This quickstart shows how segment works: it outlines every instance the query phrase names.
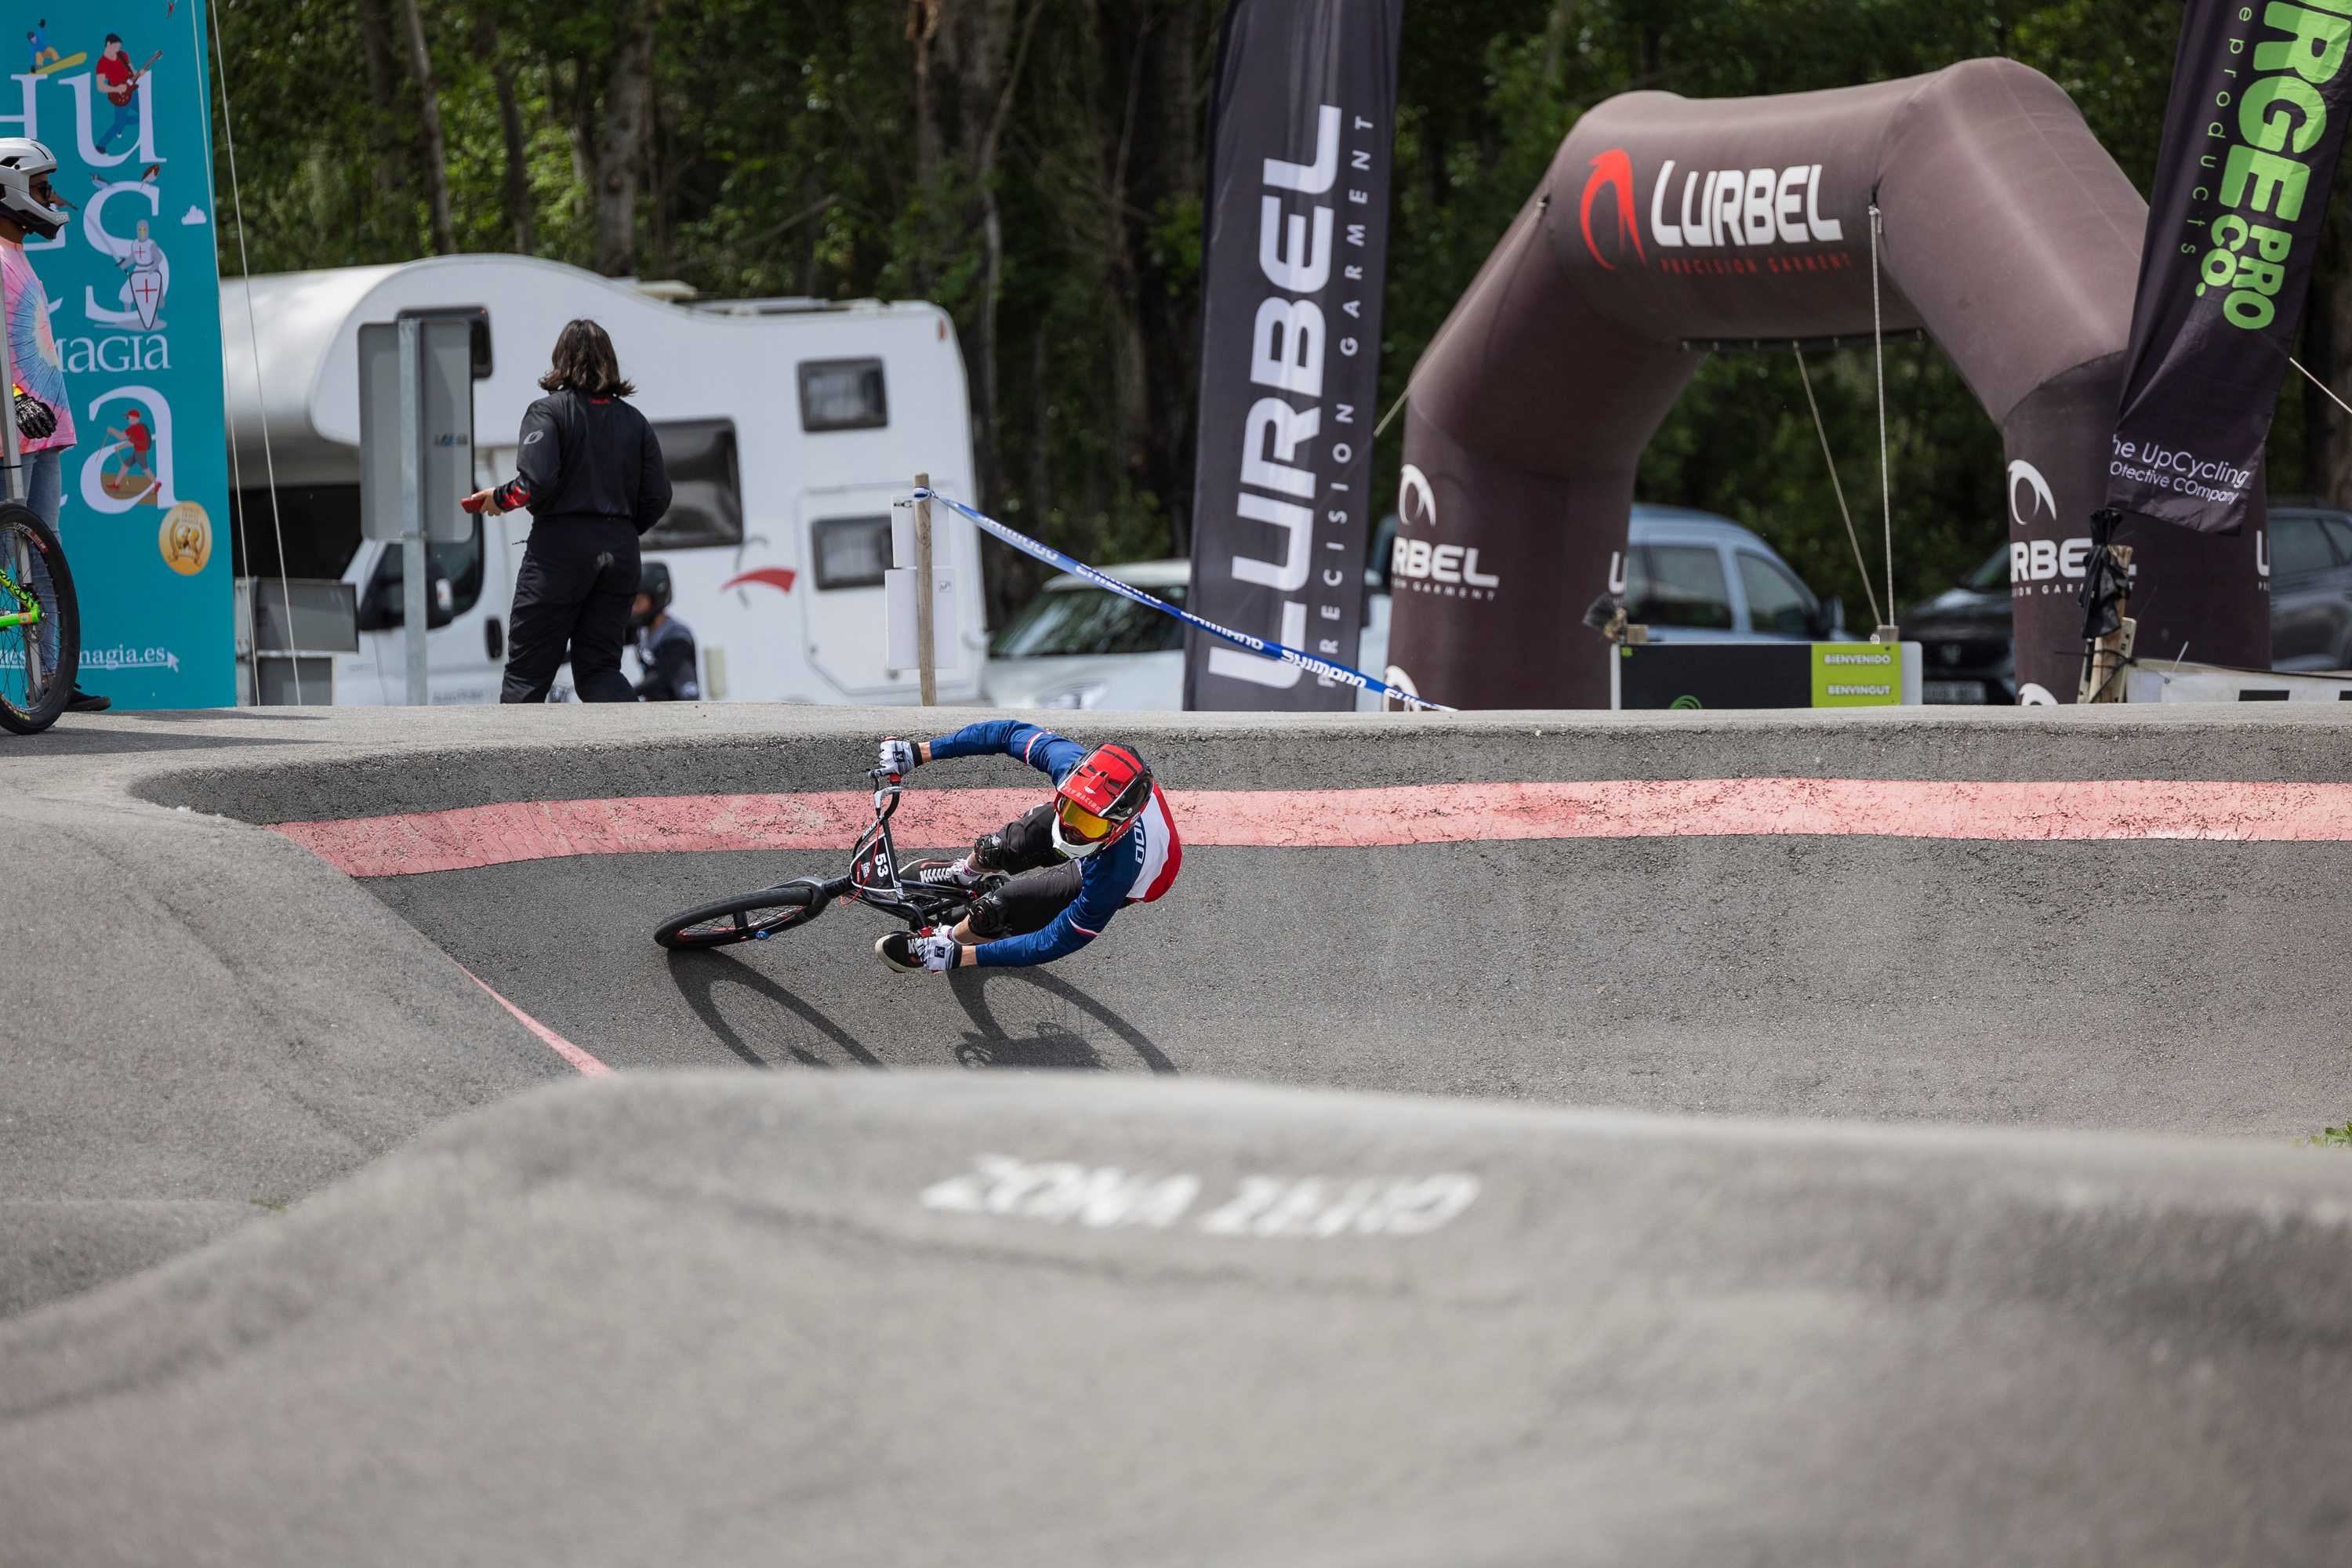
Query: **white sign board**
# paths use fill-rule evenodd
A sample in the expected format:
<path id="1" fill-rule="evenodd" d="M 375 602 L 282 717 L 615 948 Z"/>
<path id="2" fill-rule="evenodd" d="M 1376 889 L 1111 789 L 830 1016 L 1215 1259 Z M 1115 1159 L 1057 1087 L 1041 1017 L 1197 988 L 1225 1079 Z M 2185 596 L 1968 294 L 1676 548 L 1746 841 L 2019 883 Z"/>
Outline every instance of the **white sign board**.
<path id="1" fill-rule="evenodd" d="M 476 521 L 457 505 L 474 488 L 473 412 L 473 331 L 471 321 L 461 318 L 426 318 L 420 321 L 419 407 L 410 426 L 416 434 L 424 531 L 430 542 L 462 542 L 471 538 Z M 398 323 L 364 323 L 358 331 L 362 531 L 366 538 L 397 541 L 402 535 L 402 370 Z"/>
<path id="2" fill-rule="evenodd" d="M 908 670 L 918 667 L 916 571 L 909 567 L 887 569 L 884 574 L 887 663 L 894 670 Z M 964 640 L 961 636 L 954 572 L 942 567 L 933 571 L 933 613 L 935 668 L 939 673 L 956 673 L 963 669 Z"/>

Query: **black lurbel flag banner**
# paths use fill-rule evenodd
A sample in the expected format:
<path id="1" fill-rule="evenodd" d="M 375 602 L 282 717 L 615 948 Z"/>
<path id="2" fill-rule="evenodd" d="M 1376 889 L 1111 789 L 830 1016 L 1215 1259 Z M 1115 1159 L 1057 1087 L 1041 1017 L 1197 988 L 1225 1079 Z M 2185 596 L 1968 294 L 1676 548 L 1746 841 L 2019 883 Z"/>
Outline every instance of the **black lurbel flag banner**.
<path id="1" fill-rule="evenodd" d="M 2236 532 L 2246 521 L 2282 378 L 2298 326 L 2352 97 L 2352 0 L 2188 0 L 2140 268 L 2125 381 L 2109 465 L 2109 506 L 2210 533 Z"/>
<path id="2" fill-rule="evenodd" d="M 1357 659 L 1367 546 L 1375 514 L 1370 492 L 1402 0 L 1234 0 L 1224 21 L 1212 112 L 1191 608 L 1209 620 L 1352 667 Z M 1186 708 L 1211 710 L 1329 710 L 1353 707 L 1354 689 L 1193 632 L 1187 637 Z"/>

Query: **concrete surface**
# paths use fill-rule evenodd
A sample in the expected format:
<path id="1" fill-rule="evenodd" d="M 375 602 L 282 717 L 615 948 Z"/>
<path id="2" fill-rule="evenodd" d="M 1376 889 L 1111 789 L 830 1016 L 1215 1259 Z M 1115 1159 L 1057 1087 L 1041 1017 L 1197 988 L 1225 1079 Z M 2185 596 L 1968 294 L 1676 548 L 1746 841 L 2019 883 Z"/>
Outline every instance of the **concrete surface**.
<path id="1" fill-rule="evenodd" d="M 879 976 L 866 950 L 884 924 L 848 907 L 783 942 L 675 958 L 649 945 L 649 928 L 672 910 L 793 876 L 838 873 L 845 856 L 816 852 L 587 858 L 369 881 L 370 889 L 532 1015 L 617 1065 L 1134 1066 L 1315 1085 L 1527 1098 L 1667 1111 L 1921 1118 L 2289 1137 L 2352 1112 L 2352 1058 L 2337 961 L 2352 905 L 2352 844 L 2003 843 L 1828 837 L 1550 841 L 1352 849 L 1191 849 L 1174 896 L 1122 916 L 1104 942 L 1044 973 L 935 983 Z M 1087 716 L 1084 732 L 1130 738 L 1174 787 L 1241 789 L 1483 781 L 1743 777 L 2342 781 L 2352 774 L 2352 718 L 2283 706 L 2255 719 L 2242 707 L 1829 715 L 1505 715 L 1245 721 L 1220 715 Z M 344 745 L 244 753 L 205 748 L 129 781 L 136 794 L 258 820 L 302 820 L 561 797 L 839 789 L 856 782 L 872 736 L 908 724 L 908 712 L 713 710 L 532 715 L 544 735 L 456 711 L 404 731 L 377 714 L 327 723 Z M 1037 783 L 1031 771 L 996 758 L 933 765 L 915 776 L 917 790 Z"/>
<path id="2" fill-rule="evenodd" d="M 64 799 L 25 787 L 30 769 L 12 769 L 0 842 L 9 896 L 0 900 L 0 1315 L 127 1273 L 305 1195 L 445 1118 L 570 1069 L 493 1005 L 447 957 L 306 851 L 245 825 L 97 795 Z"/>
<path id="3" fill-rule="evenodd" d="M 795 875 L 838 875 L 844 857 L 810 852 L 604 856 L 370 880 L 364 886 L 520 1006 L 614 1066 L 1041 1066 L 1192 1073 L 1318 1086 L 1528 1099 L 1672 1112 L 1926 1119 L 2292 1137 L 2352 1114 L 2352 1065 L 2340 973 L 2352 845 L 2000 845 L 1711 838 L 1297 849 L 1191 848 L 1171 897 L 1126 912 L 1086 952 L 1041 971 L 963 971 L 943 981 L 882 971 L 870 948 L 889 923 L 852 904 L 781 939 L 709 952 L 668 954 L 648 940 L 663 914 Z M 2115 904 L 2119 884 L 2136 885 L 2148 903 Z"/>
<path id="4" fill-rule="evenodd" d="M 1174 897 L 1123 915 L 1102 944 L 1052 970 L 933 981 L 886 974 L 869 954 L 880 921 L 850 907 L 785 940 L 713 954 L 666 956 L 646 939 L 663 914 L 730 890 L 839 867 L 832 853 L 611 856 L 352 883 L 254 822 L 345 817 L 526 799 L 845 787 L 859 776 L 873 735 L 909 725 L 910 712 L 722 707 L 111 714 L 5 748 L 13 811 L 0 829 L 22 895 L 0 910 L 0 936 L 61 983 L 12 989 L 0 1073 L 0 1311 L 54 1299 L 306 1194 L 446 1116 L 569 1069 L 449 962 L 452 953 L 534 1016 L 618 1066 L 1090 1067 L 1699 1112 L 2015 1122 L 2285 1137 L 2352 1115 L 2342 957 L 2352 845 L 2147 842 L 2032 844 L 1849 837 L 1586 840 L 1350 849 L 1192 849 Z M 2352 773 L 2352 725 L 2329 708 L 2266 706 L 1853 715 L 1573 715 L 1246 720 L 1217 715 L 1087 716 L 1082 731 L 1127 735 L 1180 787 L 1250 788 L 1447 781 L 1778 776 L 1917 779 L 2184 778 L 2338 782 Z M 1030 783 L 1035 775 L 1001 760 L 934 765 L 922 788 Z"/>
<path id="5" fill-rule="evenodd" d="M 2158 1140 L 1699 1122 L 1085 1075 L 635 1075 L 538 1091 L 442 1127 L 266 1227 L 0 1329 L 0 1506 L 11 1561 L 48 1565 L 528 1563 L 1716 1564 L 2339 1564 L 2352 1556 L 2351 1162 L 2312 1152 Z"/>
<path id="6" fill-rule="evenodd" d="M 1352 848 L 1194 848 L 1174 895 L 1051 971 L 915 980 L 874 963 L 875 916 L 850 907 L 780 942 L 671 958 L 648 935 L 676 907 L 839 862 L 832 852 L 612 855 L 353 882 L 260 824 L 545 799 L 845 788 L 907 714 L 730 708 L 110 715 L 5 746 L 1 1000 L 0 1562 L 47 1564 L 1065 1563 L 1282 1564 L 2339 1563 L 2352 1559 L 2352 1159 L 2284 1141 L 2352 1113 L 2352 1047 L 2342 1031 L 2348 845 L 1662 837 Z M 2263 709 L 1292 720 L 1087 715 L 1080 732 L 1129 737 L 1181 788 L 1687 778 L 2346 781 L 2352 715 Z M 615 1065 L 727 1068 L 581 1082 L 456 962 Z M 1764 1123 L 1458 1101 L 1434 1093 L 1883 1124 Z M 1034 783 L 1006 762 L 926 769 L 924 788 Z M 1101 1068 L 1101 1072 L 749 1071 L 774 1068 Z M 1922 1119 L 2041 1124 L 2041 1131 L 1882 1125 Z"/>

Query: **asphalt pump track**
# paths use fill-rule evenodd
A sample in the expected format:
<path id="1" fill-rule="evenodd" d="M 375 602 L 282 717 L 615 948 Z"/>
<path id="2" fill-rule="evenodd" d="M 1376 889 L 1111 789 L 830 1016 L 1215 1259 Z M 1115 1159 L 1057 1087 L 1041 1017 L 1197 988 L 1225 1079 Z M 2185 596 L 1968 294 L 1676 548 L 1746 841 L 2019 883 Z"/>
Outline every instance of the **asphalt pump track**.
<path id="1" fill-rule="evenodd" d="M 703 710 L 135 716 L 78 727 L 19 770 L 9 942 L 76 982 L 13 997 L 0 1207 L 0 1511 L 32 1562 L 742 1561 L 789 1537 L 824 1561 L 1465 1562 L 2344 1560 L 2352 1351 L 2341 1328 L 2352 1167 L 2286 1144 L 2352 1104 L 2343 1014 L 2345 724 L 2280 710 L 1884 716 L 1095 721 L 1140 747 L 1178 795 L 1189 847 L 1176 892 L 1048 972 L 916 980 L 878 968 L 872 914 L 849 906 L 779 942 L 673 957 L 648 940 L 670 909 L 843 862 L 832 832 L 871 742 L 908 715 Z M 919 773 L 901 847 L 947 847 L 1035 775 L 977 761 Z"/>

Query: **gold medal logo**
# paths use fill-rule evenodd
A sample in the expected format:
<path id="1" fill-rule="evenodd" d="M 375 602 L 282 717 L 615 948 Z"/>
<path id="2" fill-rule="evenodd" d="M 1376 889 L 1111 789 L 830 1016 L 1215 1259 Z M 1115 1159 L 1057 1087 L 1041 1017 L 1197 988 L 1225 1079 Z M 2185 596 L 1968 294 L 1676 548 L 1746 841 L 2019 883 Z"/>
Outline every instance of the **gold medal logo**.
<path id="1" fill-rule="evenodd" d="M 159 531 L 159 549 L 165 563 L 175 572 L 184 575 L 199 574 L 208 563 L 212 545 L 212 531 L 207 512 L 195 501 L 183 501 L 167 510 Z"/>

